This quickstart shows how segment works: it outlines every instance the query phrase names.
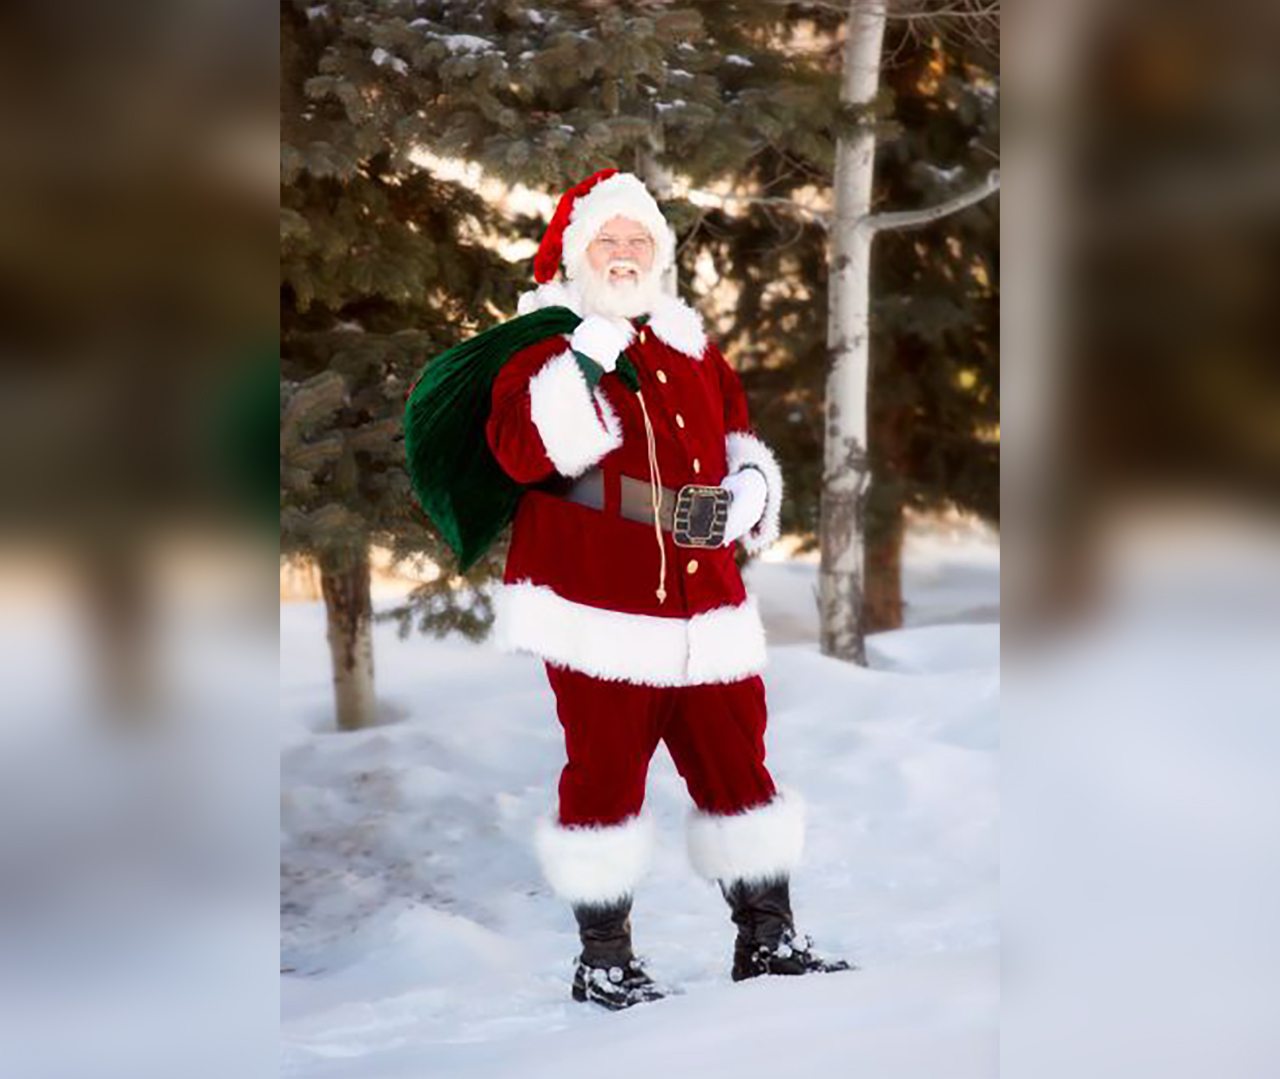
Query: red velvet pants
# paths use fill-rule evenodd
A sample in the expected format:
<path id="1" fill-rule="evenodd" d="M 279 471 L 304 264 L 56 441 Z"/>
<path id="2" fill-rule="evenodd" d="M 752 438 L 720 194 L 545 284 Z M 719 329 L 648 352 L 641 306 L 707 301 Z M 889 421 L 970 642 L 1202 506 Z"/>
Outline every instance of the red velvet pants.
<path id="1" fill-rule="evenodd" d="M 698 809 L 711 814 L 736 814 L 771 801 L 777 792 L 765 764 L 764 737 L 767 715 L 764 683 L 758 674 L 732 683 L 671 687 L 656 687 L 601 679 L 547 662 L 546 669 L 565 736 L 567 760 L 559 782 L 559 823 L 563 826 L 609 826 L 641 812 L 649 763 L 659 741 L 664 742 Z"/>

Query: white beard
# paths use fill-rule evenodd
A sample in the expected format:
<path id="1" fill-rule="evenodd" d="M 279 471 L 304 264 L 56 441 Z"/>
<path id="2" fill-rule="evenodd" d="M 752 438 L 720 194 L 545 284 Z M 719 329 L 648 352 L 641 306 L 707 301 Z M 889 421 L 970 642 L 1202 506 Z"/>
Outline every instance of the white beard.
<path id="1" fill-rule="evenodd" d="M 585 261 L 575 279 L 580 289 L 585 314 L 593 314 L 609 317 L 633 318 L 651 312 L 662 294 L 661 275 L 655 264 L 648 273 L 640 274 L 636 280 L 611 281 L 605 276 L 598 275 Z"/>

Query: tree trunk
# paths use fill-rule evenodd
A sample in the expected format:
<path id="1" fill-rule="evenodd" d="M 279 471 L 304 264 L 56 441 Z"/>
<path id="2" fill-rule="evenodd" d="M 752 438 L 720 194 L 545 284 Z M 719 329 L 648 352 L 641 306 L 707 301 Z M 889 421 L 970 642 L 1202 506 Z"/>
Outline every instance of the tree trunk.
<path id="1" fill-rule="evenodd" d="M 866 561 L 867 569 L 865 631 L 869 633 L 902 628 L 904 609 L 902 593 L 902 556 L 905 537 L 905 515 L 901 505 L 896 503 L 882 507 L 877 514 L 879 518 L 868 530 L 866 545 Z"/>
<path id="2" fill-rule="evenodd" d="M 1077 455 L 1067 452 L 1072 438 L 1089 437 L 1086 426 L 1068 427 L 1073 380 L 1068 378 L 1064 360 L 1072 329 L 1064 320 L 1063 298 L 1075 234 L 1071 222 L 1080 220 L 1080 206 L 1071 202 L 1080 160 L 1071 158 L 1080 125 L 1023 123 L 1018 129 L 1015 159 L 1027 198 L 1014 200 L 1004 226 L 1034 258 L 1020 258 L 1018 272 L 1002 280 L 1001 340 L 1005 349 L 1020 360 L 1001 371 L 1004 400 L 1016 402 L 1002 414 L 1002 445 L 1018 448 L 1001 456 L 1002 505 L 1010 508 L 1002 522 L 1017 541 L 1005 545 L 1001 573 L 1006 598 L 1001 620 L 1015 631 L 1004 638 L 1016 648 L 1046 627 L 1078 610 L 1082 596 L 1096 589 L 1099 574 L 1091 556 L 1092 507 L 1077 500 L 1089 483 L 1076 473 Z M 1007 50 L 1021 117 L 1080 116 L 1078 73 L 1087 67 L 1084 51 L 1108 8 L 1097 0 L 1065 4 L 1036 0 L 1024 8 L 1025 25 L 1019 36 L 1019 49 Z"/>
<path id="3" fill-rule="evenodd" d="M 93 545 L 76 551 L 91 638 L 97 690 L 107 720 L 122 729 L 147 729 L 159 720 L 154 597 L 145 553 L 138 537 L 107 530 Z"/>
<path id="4" fill-rule="evenodd" d="M 862 226 L 870 213 L 876 142 L 870 120 L 854 131 L 841 131 L 836 148 L 828 331 L 829 371 L 826 385 L 824 459 L 819 536 L 821 555 L 819 579 L 820 639 L 823 654 L 865 665 L 863 534 L 866 495 L 869 479 L 867 448 L 867 398 L 869 358 L 870 256 L 874 230 Z M 841 100 L 846 109 L 870 110 L 877 94 L 885 21 L 884 0 L 851 0 L 844 47 Z"/>
<path id="5" fill-rule="evenodd" d="M 904 614 L 903 579 L 903 548 L 906 536 L 905 481 L 910 469 L 909 449 L 912 420 L 910 411 L 885 390 L 891 380 L 886 369 L 893 365 L 908 365 L 910 361 L 904 349 L 891 353 L 887 350 L 878 354 L 871 368 L 868 421 L 873 477 L 868 494 L 865 521 L 866 603 L 865 632 L 872 633 L 901 628 Z"/>
<path id="6" fill-rule="evenodd" d="M 337 727 L 341 730 L 355 730 L 372 726 L 375 718 L 374 674 L 372 640 L 372 610 L 368 551 L 364 545 L 347 545 L 323 549 L 318 556 L 322 592 L 326 605 L 328 638 L 332 661 Z"/>

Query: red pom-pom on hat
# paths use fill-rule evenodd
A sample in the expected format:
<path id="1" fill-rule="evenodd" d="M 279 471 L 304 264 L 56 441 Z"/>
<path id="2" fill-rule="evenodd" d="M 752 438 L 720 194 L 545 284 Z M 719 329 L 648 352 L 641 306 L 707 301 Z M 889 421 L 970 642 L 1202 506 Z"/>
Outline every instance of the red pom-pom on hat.
<path id="1" fill-rule="evenodd" d="M 590 191 L 597 184 L 618 172 L 617 168 L 609 168 L 597 172 L 587 179 L 570 188 L 561 196 L 548 228 L 541 242 L 534 261 L 534 277 L 539 284 L 553 280 L 558 271 L 562 256 L 564 234 L 570 220 L 576 200 Z"/>

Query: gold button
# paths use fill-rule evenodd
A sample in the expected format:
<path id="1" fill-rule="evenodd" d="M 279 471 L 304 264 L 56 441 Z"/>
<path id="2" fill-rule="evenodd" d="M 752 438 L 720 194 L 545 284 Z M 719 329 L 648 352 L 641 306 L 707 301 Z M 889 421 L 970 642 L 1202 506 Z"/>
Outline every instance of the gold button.
<path id="1" fill-rule="evenodd" d="M 690 559 L 686 566 L 687 573 L 692 574 L 698 570 L 699 564 L 696 559 Z"/>
<path id="2" fill-rule="evenodd" d="M 639 334 L 639 341 L 642 345 L 647 341 L 647 331 L 642 328 Z"/>
<path id="3" fill-rule="evenodd" d="M 656 373 L 656 377 L 659 382 L 664 384 L 668 381 L 666 373 L 662 370 L 658 370 Z"/>
<path id="4" fill-rule="evenodd" d="M 700 461 L 698 458 L 694 458 L 692 465 L 693 470 L 696 474 L 700 472 Z"/>
<path id="5" fill-rule="evenodd" d="M 685 422 L 683 416 L 677 412 L 675 419 L 678 427 L 683 428 L 685 427 Z"/>

